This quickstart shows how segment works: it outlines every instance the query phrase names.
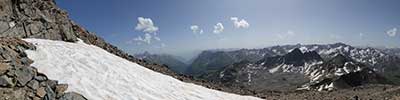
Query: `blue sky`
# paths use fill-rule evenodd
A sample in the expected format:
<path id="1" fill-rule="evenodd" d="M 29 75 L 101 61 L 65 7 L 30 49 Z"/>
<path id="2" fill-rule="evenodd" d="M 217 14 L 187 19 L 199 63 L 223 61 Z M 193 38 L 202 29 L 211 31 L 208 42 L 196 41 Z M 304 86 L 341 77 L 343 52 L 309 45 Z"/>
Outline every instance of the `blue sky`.
<path id="1" fill-rule="evenodd" d="M 225 48 L 258 48 L 281 44 L 291 44 L 302 43 L 306 44 L 315 43 L 328 43 L 343 42 L 351 45 L 362 46 L 373 46 L 400 47 L 400 0 L 56 0 L 57 4 L 62 8 L 68 11 L 70 16 L 73 20 L 92 32 L 102 37 L 107 41 L 130 53 L 136 53 L 145 51 L 149 51 L 155 53 L 167 53 L 182 56 L 187 56 L 196 51 L 208 49 Z M 216 30 L 217 23 L 222 23 L 223 30 L 218 26 Z M 233 16 L 238 19 L 232 20 Z M 151 19 L 152 24 L 148 24 Z M 191 29 L 195 25 L 198 27 Z"/>

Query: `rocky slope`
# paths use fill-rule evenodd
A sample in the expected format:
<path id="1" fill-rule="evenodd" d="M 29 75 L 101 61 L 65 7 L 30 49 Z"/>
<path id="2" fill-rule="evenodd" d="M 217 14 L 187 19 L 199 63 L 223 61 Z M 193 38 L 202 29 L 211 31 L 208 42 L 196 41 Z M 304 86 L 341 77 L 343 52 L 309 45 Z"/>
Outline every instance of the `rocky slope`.
<path id="1" fill-rule="evenodd" d="M 289 93 L 285 93 L 274 95 L 269 96 L 265 99 L 270 100 L 399 100 L 400 98 L 400 89 L 398 86 L 386 85 L 362 85 L 364 86 L 359 86 L 351 88 L 343 89 L 332 91 L 306 91 L 308 92 L 302 91 L 297 91 Z"/>
<path id="2" fill-rule="evenodd" d="M 64 92 L 68 88 L 68 84 L 61 84 L 57 81 L 48 79 L 45 75 L 37 71 L 35 67 L 29 65 L 34 62 L 28 58 L 24 51 L 24 50 L 29 49 L 35 49 L 35 46 L 22 40 L 14 38 L 0 38 L 0 73 L 0 100 L 53 100 L 57 99 L 62 100 L 87 100 L 79 94 L 72 92 Z"/>

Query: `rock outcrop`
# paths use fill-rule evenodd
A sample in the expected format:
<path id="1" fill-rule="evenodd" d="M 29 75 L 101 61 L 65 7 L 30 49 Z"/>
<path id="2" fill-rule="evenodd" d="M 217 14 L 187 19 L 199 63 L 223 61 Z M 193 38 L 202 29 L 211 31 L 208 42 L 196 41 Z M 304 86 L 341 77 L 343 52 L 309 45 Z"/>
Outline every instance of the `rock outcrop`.
<path id="1" fill-rule="evenodd" d="M 26 42 L 22 40 L 15 38 L 0 38 L 0 100 L 53 100 L 57 99 L 66 100 L 87 100 L 83 96 L 75 93 L 69 92 L 65 93 L 66 88 L 67 90 L 68 85 L 64 84 L 59 84 L 58 81 L 49 79 L 43 74 L 37 71 L 35 67 L 29 65 L 34 62 L 28 58 L 24 51 L 27 49 L 35 49 L 34 45 Z M 78 98 L 80 99 L 73 99 Z"/>

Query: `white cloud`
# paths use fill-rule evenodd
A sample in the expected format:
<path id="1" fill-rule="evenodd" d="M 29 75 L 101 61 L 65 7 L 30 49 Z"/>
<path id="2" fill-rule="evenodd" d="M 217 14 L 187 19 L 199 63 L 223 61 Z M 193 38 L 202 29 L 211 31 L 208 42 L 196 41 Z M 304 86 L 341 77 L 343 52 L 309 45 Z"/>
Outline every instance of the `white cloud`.
<path id="1" fill-rule="evenodd" d="M 158 41 L 162 41 L 161 40 L 159 37 L 155 36 L 154 35 L 154 39 Z"/>
<path id="2" fill-rule="evenodd" d="M 389 30 L 385 33 L 389 36 L 392 37 L 396 36 L 397 32 L 397 28 L 394 28 Z"/>
<path id="3" fill-rule="evenodd" d="M 199 29 L 201 28 L 197 25 L 193 25 L 189 28 L 191 29 L 193 33 L 198 34 L 203 34 L 203 29 Z"/>
<path id="4" fill-rule="evenodd" d="M 214 29 L 213 33 L 218 34 L 224 31 L 224 27 L 222 23 L 216 23 L 218 24 L 214 25 Z"/>
<path id="5" fill-rule="evenodd" d="M 134 41 L 138 41 L 139 43 L 142 42 L 149 44 L 151 43 L 152 36 L 150 35 L 152 34 L 146 33 L 145 34 L 143 38 L 141 37 L 143 36 L 138 36 L 138 37 L 133 39 Z"/>
<path id="6" fill-rule="evenodd" d="M 135 30 L 141 31 L 147 33 L 154 33 L 158 31 L 160 29 L 154 25 L 153 21 L 149 18 L 138 17 L 138 22 L 136 28 L 135 26 Z"/>
<path id="7" fill-rule="evenodd" d="M 130 44 L 135 43 L 139 44 L 139 45 L 143 43 L 148 44 L 150 44 L 154 42 L 155 41 L 161 41 L 161 38 L 156 35 L 157 34 L 145 33 L 144 36 L 139 36 L 128 41 L 126 43 Z"/>
<path id="8" fill-rule="evenodd" d="M 233 21 L 235 28 L 249 28 L 250 25 L 249 24 L 246 20 L 243 19 L 239 20 L 239 18 L 235 17 L 234 17 L 229 18 Z"/>
<path id="9" fill-rule="evenodd" d="M 157 32 L 159 29 L 158 27 L 154 25 L 154 24 L 151 18 L 138 17 L 138 22 L 136 28 L 135 26 L 135 30 L 140 31 L 145 33 L 144 36 L 139 36 L 131 40 L 127 41 L 127 43 L 131 43 L 136 42 L 137 44 L 141 44 L 143 43 L 147 44 L 151 44 L 153 40 L 160 41 L 161 41 L 161 38 L 157 36 Z"/>

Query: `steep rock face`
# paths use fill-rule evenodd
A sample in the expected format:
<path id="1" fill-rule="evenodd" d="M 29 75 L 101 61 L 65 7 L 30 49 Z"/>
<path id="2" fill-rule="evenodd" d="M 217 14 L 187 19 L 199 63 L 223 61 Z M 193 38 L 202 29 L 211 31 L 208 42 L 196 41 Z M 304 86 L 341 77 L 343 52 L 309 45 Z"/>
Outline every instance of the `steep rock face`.
<path id="1" fill-rule="evenodd" d="M 23 38 L 27 37 L 38 38 L 42 38 L 56 40 L 73 41 L 77 40 L 71 23 L 66 12 L 55 6 L 54 1 L 50 0 L 2 0 L 0 3 L 0 13 L 1 13 L 0 17 L 3 25 L 0 25 L 1 32 L 0 36 L 5 37 L 19 37 Z"/>
<path id="2" fill-rule="evenodd" d="M 24 51 L 27 49 L 35 49 L 35 46 L 22 40 L 14 38 L 0 38 L 0 72 L 0 100 L 38 100 L 40 99 L 53 100 L 65 97 L 65 96 L 73 98 L 81 98 L 79 99 L 62 99 L 65 100 L 87 100 L 81 95 L 77 94 L 70 96 L 69 93 L 65 93 L 66 88 L 67 90 L 68 85 L 64 84 L 59 84 L 58 81 L 48 79 L 44 74 L 38 72 L 36 68 L 29 65 L 34 62 L 28 58 Z"/>

